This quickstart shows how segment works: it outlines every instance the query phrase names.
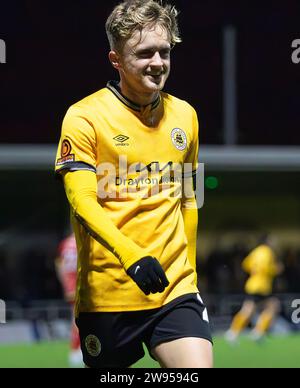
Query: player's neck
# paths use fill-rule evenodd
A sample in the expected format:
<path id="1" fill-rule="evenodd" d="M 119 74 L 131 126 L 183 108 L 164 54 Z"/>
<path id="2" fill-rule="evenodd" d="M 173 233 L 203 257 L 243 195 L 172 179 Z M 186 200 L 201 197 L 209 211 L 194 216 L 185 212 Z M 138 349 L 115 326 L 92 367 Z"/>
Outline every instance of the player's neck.
<path id="1" fill-rule="evenodd" d="M 134 103 L 142 107 L 145 106 L 149 105 L 154 102 L 158 98 L 159 94 L 159 91 L 151 93 L 142 93 L 134 91 L 134 90 L 124 83 L 120 82 L 119 86 L 120 86 L 121 93 L 127 98 Z"/>

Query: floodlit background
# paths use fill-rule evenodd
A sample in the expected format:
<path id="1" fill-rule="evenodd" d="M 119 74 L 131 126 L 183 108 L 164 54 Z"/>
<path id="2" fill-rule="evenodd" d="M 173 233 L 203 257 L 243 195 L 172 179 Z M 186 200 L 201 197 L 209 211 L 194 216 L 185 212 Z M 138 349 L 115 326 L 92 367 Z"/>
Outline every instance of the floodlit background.
<path id="1" fill-rule="evenodd" d="M 292 42 L 300 37 L 299 19 L 300 5 L 296 0 L 259 2 L 175 0 L 176 4 L 181 11 L 180 20 L 183 42 L 173 51 L 173 69 L 165 90 L 191 103 L 197 110 L 200 122 L 200 161 L 205 163 L 205 205 L 199 212 L 198 260 L 199 288 L 208 306 L 215 340 L 216 366 L 221 367 L 300 367 L 300 325 L 292 322 L 292 301 L 300 298 L 300 166 L 299 95 L 300 65 L 292 62 Z M 0 323 L 0 366 L 18 367 L 67 366 L 70 309 L 63 299 L 62 289 L 55 272 L 54 262 L 58 245 L 68 231 L 68 207 L 61 184 L 54 179 L 53 168 L 56 147 L 59 139 L 61 122 L 68 107 L 73 103 L 105 86 L 106 82 L 117 77 L 107 60 L 108 46 L 105 35 L 104 23 L 113 6 L 120 1 L 110 0 L 60 1 L 12 0 L 0 5 L 0 29 L 1 49 L 5 48 L 5 63 L 0 63 L 0 297 L 5 303 L 6 323 Z M 281 312 L 265 342 L 259 345 L 251 342 L 246 334 L 237 346 L 231 347 L 222 338 L 242 300 L 245 275 L 239 265 L 262 232 L 271 232 L 276 239 L 278 256 L 284 265 L 284 272 L 277 278 L 274 291 L 282 303 Z M 152 361 L 147 357 L 138 365 L 153 366 Z"/>

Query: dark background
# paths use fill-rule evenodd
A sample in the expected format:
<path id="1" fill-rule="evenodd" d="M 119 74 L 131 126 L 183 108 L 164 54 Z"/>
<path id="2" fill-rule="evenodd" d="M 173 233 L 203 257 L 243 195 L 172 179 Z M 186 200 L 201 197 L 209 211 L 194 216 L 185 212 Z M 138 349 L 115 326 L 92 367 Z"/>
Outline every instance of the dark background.
<path id="1" fill-rule="evenodd" d="M 225 25 L 234 25 L 237 35 L 237 85 L 238 145 L 300 145 L 299 117 L 300 95 L 300 66 L 292 63 L 292 41 L 300 38 L 300 2 L 295 0 L 281 1 L 178 0 L 173 1 L 181 12 L 179 20 L 183 41 L 173 52 L 173 68 L 165 90 L 191 103 L 197 110 L 201 125 L 200 138 L 201 144 L 223 144 L 223 49 L 222 36 Z M 45 143 L 57 145 L 59 139 L 61 123 L 66 111 L 71 104 L 105 86 L 107 81 L 117 77 L 107 58 L 109 49 L 105 33 L 104 24 L 113 7 L 119 0 L 42 1 L 32 0 L 10 0 L 0 4 L 0 39 L 5 40 L 7 47 L 7 64 L 0 64 L 0 143 Z M 209 171 L 219 179 L 219 188 L 205 191 L 205 207 L 199 211 L 198 257 L 201 289 L 211 293 L 242 292 L 243 278 L 240 268 L 240 262 L 260 231 L 274 230 L 282 240 L 281 258 L 287 266 L 278 290 L 282 292 L 299 292 L 300 252 L 296 243 L 296 250 L 290 252 L 290 240 L 299 241 L 300 197 L 299 170 L 286 173 L 260 171 L 238 172 Z M 15 169 L 0 171 L 0 299 L 11 300 L 53 299 L 63 295 L 55 275 L 54 261 L 59 243 L 68 229 L 69 209 L 62 185 L 54 180 L 52 167 L 44 171 Z"/>
<path id="2" fill-rule="evenodd" d="M 197 109 L 201 124 L 201 144 L 221 144 L 223 140 L 222 130 L 223 126 L 222 33 L 223 27 L 231 23 L 237 30 L 238 104 L 238 143 L 249 145 L 293 145 L 300 144 L 299 117 L 300 94 L 298 88 L 300 81 L 300 65 L 293 64 L 291 60 L 292 49 L 291 44 L 294 39 L 300 38 L 300 2 L 295 0 L 281 1 L 261 1 L 175 0 L 176 5 L 181 12 L 179 20 L 184 43 L 177 46 L 173 53 L 173 69 L 165 90 L 190 102 Z M 107 80 L 118 77 L 107 60 L 108 47 L 104 26 L 107 17 L 115 4 L 120 2 L 113 0 L 48 1 L 28 0 L 19 1 L 11 0 L 0 5 L 0 38 L 5 40 L 7 47 L 7 64 L 0 64 L 0 143 L 58 143 L 61 121 L 67 109 L 72 103 L 105 86 Z"/>

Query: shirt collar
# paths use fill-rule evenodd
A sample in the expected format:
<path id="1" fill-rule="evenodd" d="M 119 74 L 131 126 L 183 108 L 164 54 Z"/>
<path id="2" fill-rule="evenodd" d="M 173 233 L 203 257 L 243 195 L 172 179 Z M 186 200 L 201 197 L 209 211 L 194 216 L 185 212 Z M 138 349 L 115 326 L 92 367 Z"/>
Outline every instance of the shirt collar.
<path id="1" fill-rule="evenodd" d="M 118 81 L 112 81 L 108 82 L 106 87 L 115 94 L 116 97 L 124 104 L 128 107 L 135 111 L 142 112 L 147 108 L 151 111 L 155 109 L 159 104 L 161 99 L 160 95 L 150 104 L 146 106 L 142 106 L 133 102 L 122 94 L 121 90 L 119 86 Z"/>

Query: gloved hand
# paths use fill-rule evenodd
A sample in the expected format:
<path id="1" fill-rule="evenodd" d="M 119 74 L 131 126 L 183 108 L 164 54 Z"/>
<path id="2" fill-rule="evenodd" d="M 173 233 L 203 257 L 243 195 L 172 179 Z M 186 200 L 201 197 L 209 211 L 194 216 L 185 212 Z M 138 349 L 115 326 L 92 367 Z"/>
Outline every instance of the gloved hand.
<path id="1" fill-rule="evenodd" d="M 169 282 L 163 269 L 160 264 L 156 258 L 149 256 L 145 256 L 147 257 L 142 258 L 132 265 L 127 269 L 127 273 L 135 282 L 142 291 L 147 295 L 151 293 L 155 294 L 156 292 L 162 293 L 169 284 Z"/>

